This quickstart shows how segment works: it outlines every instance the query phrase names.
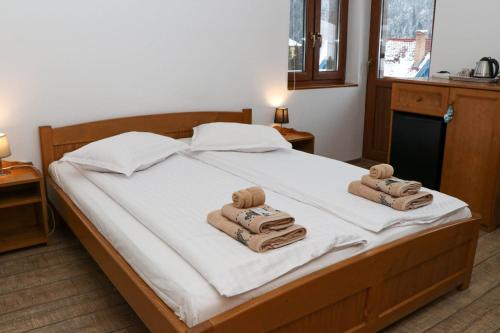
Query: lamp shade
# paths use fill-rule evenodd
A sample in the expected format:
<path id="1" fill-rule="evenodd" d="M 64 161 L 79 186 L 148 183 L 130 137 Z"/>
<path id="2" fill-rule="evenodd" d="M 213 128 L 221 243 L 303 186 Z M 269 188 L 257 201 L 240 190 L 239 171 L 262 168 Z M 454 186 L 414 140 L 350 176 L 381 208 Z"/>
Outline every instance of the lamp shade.
<path id="1" fill-rule="evenodd" d="M 9 143 L 7 138 L 6 134 L 2 133 L 0 133 L 0 159 L 3 158 L 10 156 L 11 154 Z"/>
<path id="2" fill-rule="evenodd" d="M 280 107 L 281 108 L 276 108 L 275 112 L 275 116 L 274 123 L 284 124 L 285 123 L 289 123 L 289 119 L 288 108 Z"/>

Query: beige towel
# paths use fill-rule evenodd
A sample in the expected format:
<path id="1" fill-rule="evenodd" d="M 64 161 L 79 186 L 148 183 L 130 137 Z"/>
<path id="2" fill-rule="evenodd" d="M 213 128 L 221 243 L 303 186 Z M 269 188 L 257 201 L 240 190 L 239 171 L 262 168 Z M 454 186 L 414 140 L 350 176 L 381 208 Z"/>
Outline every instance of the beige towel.
<path id="1" fill-rule="evenodd" d="M 265 192 L 259 187 L 252 187 L 250 188 L 244 189 L 233 193 L 232 198 L 233 202 L 233 206 L 237 208 L 248 208 L 257 206 L 265 204 Z"/>
<path id="2" fill-rule="evenodd" d="M 273 208 L 267 205 L 262 205 L 255 207 L 244 209 L 235 208 L 231 203 L 227 205 L 223 206 L 221 212 L 223 216 L 234 222 L 238 223 L 247 229 L 254 233 L 266 233 L 271 231 L 284 229 L 294 224 L 294 218 L 287 213 L 273 209 Z"/>
<path id="3" fill-rule="evenodd" d="M 264 233 L 258 234 L 252 233 L 245 228 L 238 224 L 229 220 L 222 215 L 221 210 L 217 210 L 209 214 L 207 218 L 208 223 L 225 233 L 234 239 L 245 245 L 255 252 L 263 252 L 285 246 L 298 241 L 304 239 L 306 235 L 306 229 L 299 225 L 295 224 L 288 228 L 278 231 L 272 231 L 268 233 Z"/>
<path id="4" fill-rule="evenodd" d="M 394 169 L 391 165 L 387 164 L 381 164 L 373 166 L 370 169 L 370 174 L 373 178 L 384 179 L 390 178 L 392 177 L 394 173 Z"/>
<path id="5" fill-rule="evenodd" d="M 420 192 L 416 194 L 398 198 L 393 197 L 385 193 L 373 189 L 361 183 L 361 181 L 356 181 L 349 184 L 348 191 L 352 194 L 359 196 L 377 203 L 379 203 L 400 211 L 404 211 L 419 208 L 427 205 L 431 203 L 433 199 L 432 194 L 425 192 Z"/>
<path id="6" fill-rule="evenodd" d="M 374 178 L 369 175 L 364 175 L 361 180 L 362 184 L 374 189 L 391 195 L 395 197 L 399 197 L 417 194 L 420 190 L 422 186 L 421 182 L 412 181 L 408 181 L 397 179 L 398 178 L 380 179 Z"/>

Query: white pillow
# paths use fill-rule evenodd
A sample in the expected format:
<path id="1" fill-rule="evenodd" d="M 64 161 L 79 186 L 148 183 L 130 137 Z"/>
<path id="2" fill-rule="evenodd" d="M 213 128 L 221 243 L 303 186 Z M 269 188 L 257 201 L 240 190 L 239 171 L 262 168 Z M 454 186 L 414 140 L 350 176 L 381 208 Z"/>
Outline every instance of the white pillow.
<path id="1" fill-rule="evenodd" d="M 133 172 L 146 169 L 175 153 L 190 148 L 187 144 L 168 137 L 146 132 L 129 132 L 111 137 L 88 144 L 75 151 L 65 154 L 61 160 L 75 163 L 88 170 L 103 172 L 109 172 L 120 173 L 130 177 Z"/>
<path id="2" fill-rule="evenodd" d="M 204 151 L 208 150 L 223 151 L 256 152 L 262 152 L 271 151 L 279 149 L 292 149 L 292 145 L 287 141 L 283 137 L 277 130 L 269 126 L 234 123 L 209 123 L 195 127 L 191 143 L 191 151 Z"/>

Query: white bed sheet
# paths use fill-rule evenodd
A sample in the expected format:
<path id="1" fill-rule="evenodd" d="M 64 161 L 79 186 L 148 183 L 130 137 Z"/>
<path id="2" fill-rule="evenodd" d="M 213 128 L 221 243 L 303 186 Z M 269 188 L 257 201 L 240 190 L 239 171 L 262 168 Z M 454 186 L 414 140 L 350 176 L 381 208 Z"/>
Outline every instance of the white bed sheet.
<path id="1" fill-rule="evenodd" d="M 434 198 L 431 204 L 418 209 L 406 211 L 399 211 L 348 193 L 347 189 L 350 182 L 361 179 L 363 175 L 367 174 L 367 170 L 336 160 L 295 150 L 277 150 L 272 152 L 260 153 L 220 152 L 216 151 L 188 152 L 184 154 L 213 166 L 248 180 L 265 188 L 295 199 L 326 211 L 337 217 L 371 231 L 376 232 L 398 225 L 425 224 L 436 222 L 441 218 L 468 206 L 465 202 L 440 192 L 423 188 L 423 190 L 432 193 Z"/>
<path id="2" fill-rule="evenodd" d="M 367 246 L 350 248 L 340 251 L 329 253 L 252 291 L 232 297 L 223 297 L 192 267 L 181 257 L 103 192 L 83 176 L 70 163 L 53 163 L 50 168 L 50 173 L 54 179 L 103 235 L 162 300 L 190 327 L 267 292 L 306 275 L 370 249 L 439 224 L 469 217 L 471 212 L 465 208 L 430 225 L 417 225 L 393 228 L 377 234 L 359 228 L 359 234 L 368 241 Z"/>
<path id="3" fill-rule="evenodd" d="M 328 252 L 343 249 L 349 246 L 358 246 L 367 242 L 359 236 L 353 225 L 331 214 L 283 195 L 270 191 L 266 192 L 266 202 L 291 214 L 299 224 L 306 228 L 307 234 L 303 240 L 265 253 L 255 253 L 207 223 L 207 214 L 221 207 L 231 201 L 231 194 L 236 190 L 253 186 L 250 182 L 181 154 L 174 154 L 165 160 L 145 170 L 135 173 L 129 177 L 121 174 L 90 171 L 75 165 L 79 172 L 98 187 L 158 237 L 179 254 L 223 295 L 230 297 L 252 290 Z"/>

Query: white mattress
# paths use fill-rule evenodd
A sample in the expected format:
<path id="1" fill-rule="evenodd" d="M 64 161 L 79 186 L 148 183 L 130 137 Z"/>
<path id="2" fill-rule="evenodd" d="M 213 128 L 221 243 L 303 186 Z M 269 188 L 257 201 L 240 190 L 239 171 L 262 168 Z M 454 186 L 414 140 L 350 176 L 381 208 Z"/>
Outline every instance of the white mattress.
<path id="1" fill-rule="evenodd" d="M 359 235 L 368 240 L 367 246 L 350 248 L 340 251 L 329 253 L 252 291 L 232 297 L 223 297 L 192 267 L 174 251 L 92 183 L 84 177 L 70 163 L 53 163 L 50 168 L 50 172 L 55 181 L 71 198 L 75 203 L 104 236 L 163 301 L 190 327 L 262 294 L 308 274 L 360 253 L 402 237 L 447 222 L 469 217 L 471 212 L 465 208 L 430 225 L 397 227 L 376 234 L 357 227 Z"/>

